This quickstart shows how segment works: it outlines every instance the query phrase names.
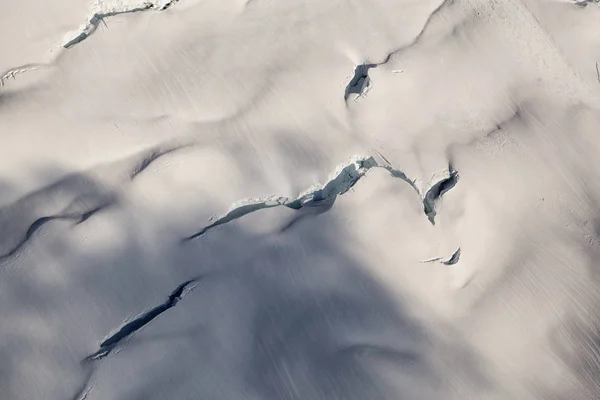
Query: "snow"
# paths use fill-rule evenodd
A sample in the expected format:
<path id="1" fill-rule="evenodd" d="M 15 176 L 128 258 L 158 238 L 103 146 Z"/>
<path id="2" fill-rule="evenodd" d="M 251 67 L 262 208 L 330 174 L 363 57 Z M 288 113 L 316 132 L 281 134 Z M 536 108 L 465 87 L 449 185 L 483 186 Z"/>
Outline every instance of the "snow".
<path id="1" fill-rule="evenodd" d="M 44 2 L 37 0 L 9 0 L 0 16 L 3 55 L 0 61 L 0 229 L 0 398 L 13 400 L 188 399 L 482 399 L 596 399 L 600 396 L 598 350 L 600 160 L 600 84 L 597 67 L 600 58 L 600 7 L 556 0 L 328 0 L 227 0 Z"/>

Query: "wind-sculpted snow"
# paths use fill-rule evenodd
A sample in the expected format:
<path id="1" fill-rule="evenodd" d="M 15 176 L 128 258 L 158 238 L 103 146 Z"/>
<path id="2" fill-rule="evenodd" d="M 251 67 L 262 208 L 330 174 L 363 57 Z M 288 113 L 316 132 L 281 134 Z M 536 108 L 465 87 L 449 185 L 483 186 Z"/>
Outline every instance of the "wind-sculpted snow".
<path id="1" fill-rule="evenodd" d="M 0 284 L 0 400 L 163 400 L 167 399 L 396 400 L 597 400 L 600 396 L 600 281 L 597 264 L 600 257 L 600 130 L 598 1 L 487 0 L 359 1 L 335 0 L 125 0 L 44 2 L 40 0 L 11 0 L 0 15 L 3 62 L 0 73 Z"/>
<path id="2" fill-rule="evenodd" d="M 169 145 L 143 152 L 128 159 L 117 162 L 112 165 L 102 166 L 107 170 L 103 178 L 108 181 L 106 185 L 95 182 L 81 174 L 70 175 L 48 186 L 23 197 L 12 204 L 0 208 L 0 224 L 7 232 L 0 241 L 0 263 L 18 254 L 23 248 L 43 226 L 54 221 L 72 221 L 75 226 L 83 223 L 97 213 L 117 203 L 123 183 L 131 182 L 153 162 L 159 158 L 183 147 L 179 145 Z M 55 202 L 65 204 L 62 209 L 54 213 L 39 216 L 25 227 L 23 218 L 32 212 L 37 213 L 39 209 L 57 209 L 56 205 L 49 207 L 44 204 Z M 14 220 L 15 215 L 22 215 L 21 219 Z"/>
<path id="3" fill-rule="evenodd" d="M 84 212 L 74 213 L 65 212 L 64 214 L 52 215 L 38 218 L 29 226 L 24 236 L 15 246 L 5 253 L 0 255 L 0 262 L 13 256 L 19 252 L 27 243 L 31 239 L 35 232 L 39 230 L 44 225 L 52 221 L 67 220 L 74 221 L 76 225 L 84 222 L 95 214 L 111 204 L 110 199 L 107 203 L 96 206 Z"/>

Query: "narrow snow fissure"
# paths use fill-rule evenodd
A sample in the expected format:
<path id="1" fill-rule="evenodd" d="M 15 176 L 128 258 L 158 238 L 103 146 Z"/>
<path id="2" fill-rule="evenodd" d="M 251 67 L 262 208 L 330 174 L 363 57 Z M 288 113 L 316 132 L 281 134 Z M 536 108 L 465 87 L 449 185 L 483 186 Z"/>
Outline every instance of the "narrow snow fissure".
<path id="1" fill-rule="evenodd" d="M 49 67 L 43 64 L 28 64 L 19 67 L 10 69 L 5 71 L 0 77 L 0 86 L 5 86 L 9 79 L 16 80 L 17 76 L 22 75 L 29 72 Z"/>
<path id="2" fill-rule="evenodd" d="M 600 0 L 581 0 L 577 1 L 574 1 L 574 4 L 579 6 L 581 7 L 585 7 L 589 5 L 587 4 L 600 4 Z"/>
<path id="3" fill-rule="evenodd" d="M 268 208 L 283 206 L 296 210 L 306 207 L 315 207 L 334 202 L 336 197 L 345 193 L 370 169 L 377 166 L 376 161 L 371 157 L 353 157 L 349 162 L 344 164 L 335 171 L 331 179 L 326 184 L 321 187 L 314 187 L 302 193 L 295 198 L 282 196 L 271 196 L 260 198 L 251 198 L 234 205 L 225 215 L 219 217 L 211 224 L 203 228 L 196 233 L 184 239 L 184 241 L 191 240 L 202 236 L 211 229 L 235 220 L 253 212 Z"/>
<path id="4" fill-rule="evenodd" d="M 415 180 L 410 180 L 404 172 L 393 167 L 391 162 L 382 154 L 380 152 L 376 151 L 379 156 L 385 163 L 378 163 L 377 166 L 389 172 L 391 176 L 395 178 L 400 179 L 409 184 L 419 197 L 421 199 L 421 193 L 415 184 Z"/>
<path id="5" fill-rule="evenodd" d="M 119 343 L 133 335 L 160 315 L 171 308 L 175 307 L 179 301 L 183 299 L 186 294 L 193 289 L 192 284 L 200 280 L 200 278 L 194 278 L 181 284 L 171 293 L 166 301 L 160 305 L 155 307 L 130 321 L 126 323 L 113 334 L 99 344 L 99 350 L 90 356 L 86 357 L 85 361 L 95 361 L 103 358 L 109 355 Z"/>
<path id="6" fill-rule="evenodd" d="M 458 181 L 458 172 L 449 165 L 449 177 L 442 180 L 429 189 L 423 198 L 414 181 L 409 179 L 404 172 L 392 167 L 390 162 L 383 155 L 379 154 L 384 162 L 378 163 L 372 156 L 355 156 L 348 161 L 340 165 L 332 175 L 325 185 L 310 188 L 296 197 L 278 196 L 274 195 L 263 197 L 246 199 L 234 204 L 226 214 L 211 219 L 213 222 L 195 233 L 183 239 L 183 243 L 204 236 L 209 230 L 228 223 L 260 210 L 282 206 L 295 210 L 300 210 L 309 207 L 319 208 L 319 212 L 325 212 L 332 208 L 337 196 L 345 194 L 352 187 L 372 168 L 383 168 L 393 177 L 401 180 L 409 184 L 423 202 L 424 212 L 434 226 L 435 225 L 436 203 L 446 192 L 454 187 Z M 299 220 L 298 217 L 281 230 L 286 230 Z"/>
<path id="7" fill-rule="evenodd" d="M 296 197 L 274 196 L 247 199 L 233 205 L 227 213 L 218 217 L 211 223 L 194 234 L 183 239 L 184 242 L 201 237 L 214 228 L 240 218 L 246 215 L 259 210 L 281 206 L 296 210 L 311 207 L 319 207 L 322 212 L 329 210 L 339 195 L 343 195 L 351 188 L 372 168 L 382 168 L 389 172 L 392 177 L 400 179 L 410 184 L 413 189 L 420 194 L 413 181 L 409 180 L 403 172 L 395 169 L 384 159 L 388 165 L 378 164 L 374 157 L 356 156 L 337 168 L 325 185 L 310 188 Z M 293 220 L 284 230 L 290 227 L 297 220 Z"/>
<path id="8" fill-rule="evenodd" d="M 132 2 L 132 4 L 125 5 L 120 3 L 111 4 L 111 2 L 97 1 L 95 2 L 92 15 L 78 34 L 74 37 L 64 42 L 63 47 L 68 49 L 82 42 L 94 33 L 101 23 L 105 23 L 106 18 L 118 15 L 135 13 L 155 9 L 153 10 L 164 11 L 180 0 L 173 0 L 167 1 L 161 0 Z"/>
<path id="9" fill-rule="evenodd" d="M 434 185 L 428 190 L 423 199 L 424 212 L 427 216 L 432 225 L 435 225 L 435 218 L 437 214 L 436 207 L 437 204 L 444 194 L 454 187 L 458 183 L 459 175 L 458 173 L 450 164 L 449 169 L 449 177 L 445 178 Z"/>
<path id="10" fill-rule="evenodd" d="M 425 260 L 421 261 L 421 263 L 425 263 L 440 262 L 445 265 L 452 265 L 457 264 L 460 258 L 461 252 L 461 248 L 460 247 L 452 254 L 451 258 L 445 259 L 442 257 L 438 257 Z"/>
<path id="11" fill-rule="evenodd" d="M 94 33 L 97 29 L 100 23 L 104 22 L 105 18 L 122 14 L 133 13 L 147 10 L 153 7 L 149 4 L 143 7 L 130 9 L 131 10 L 120 11 L 105 13 L 98 13 L 94 14 L 89 20 L 87 24 L 81 31 L 78 35 L 71 39 L 66 42 L 63 46 L 64 48 L 68 49 L 80 43 L 86 39 Z"/>
<path id="12" fill-rule="evenodd" d="M 72 400 L 84 400 L 88 397 L 91 392 L 93 387 L 92 382 L 95 371 L 95 367 L 91 364 L 83 366 L 87 371 L 86 375 L 78 389 L 72 397 L 69 398 Z"/>
<path id="13" fill-rule="evenodd" d="M 459 247 L 448 260 L 441 262 L 445 265 L 452 265 L 457 264 L 460 258 L 461 252 L 461 248 Z"/>
<path id="14" fill-rule="evenodd" d="M 364 63 L 356 66 L 354 75 L 346 87 L 344 96 L 344 100 L 347 101 L 351 94 L 357 94 L 358 97 L 364 96 L 368 90 L 372 87 L 372 81 L 368 74 L 371 68 L 376 68 L 389 62 L 394 55 L 398 54 L 419 43 L 431 21 L 444 9 L 444 7 L 452 5 L 454 1 L 448 0 L 443 0 L 430 14 L 419 32 L 411 42 L 401 47 L 396 49 L 389 53 L 378 62 L 372 63 Z M 600 1 L 600 0 L 584 0 L 587 1 Z"/>
<path id="15" fill-rule="evenodd" d="M 347 85 L 345 90 L 344 99 L 346 101 L 348 100 L 351 94 L 355 94 L 359 97 L 364 96 L 371 87 L 372 83 L 370 78 L 368 74 L 369 73 L 369 69 L 377 67 L 377 64 L 363 64 L 356 66 L 353 77 Z"/>
<path id="16" fill-rule="evenodd" d="M 158 9 L 161 11 L 163 11 L 169 8 L 175 4 L 179 2 L 179 0 L 172 0 L 168 1 Z"/>

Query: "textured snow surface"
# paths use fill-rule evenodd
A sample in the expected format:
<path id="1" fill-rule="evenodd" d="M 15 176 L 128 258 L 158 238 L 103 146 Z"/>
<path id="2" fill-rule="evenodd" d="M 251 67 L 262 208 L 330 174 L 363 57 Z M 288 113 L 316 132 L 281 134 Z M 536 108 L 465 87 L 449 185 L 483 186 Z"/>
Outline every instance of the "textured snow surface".
<path id="1" fill-rule="evenodd" d="M 284 0 L 78 1 L 6 0 L 0 15 L 0 388 L 1 400 L 157 400 L 161 399 L 286 400 L 454 400 L 597 400 L 600 396 L 600 32 L 600 7 L 592 1 L 528 0 Z"/>

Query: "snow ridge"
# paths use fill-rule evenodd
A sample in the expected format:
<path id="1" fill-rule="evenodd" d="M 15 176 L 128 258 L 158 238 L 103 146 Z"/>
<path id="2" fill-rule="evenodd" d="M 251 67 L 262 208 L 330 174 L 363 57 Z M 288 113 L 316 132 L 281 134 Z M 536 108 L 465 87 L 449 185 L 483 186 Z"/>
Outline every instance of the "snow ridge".
<path id="1" fill-rule="evenodd" d="M 97 213 L 117 203 L 119 196 L 120 187 L 124 183 L 133 181 L 157 159 L 179 149 L 189 146 L 185 144 L 170 144 L 151 149 L 109 166 L 105 172 L 106 177 L 112 176 L 113 184 L 107 187 L 95 185 L 79 187 L 80 193 L 73 196 L 70 202 L 61 211 L 48 215 L 39 216 L 29 225 L 24 233 L 18 232 L 13 233 L 22 237 L 7 249 L 2 249 L 3 253 L 0 253 L 0 263 L 16 255 L 32 238 L 36 232 L 49 222 L 61 220 L 66 221 L 74 221 L 74 225 L 80 225 Z M 4 211 L 20 204 L 34 203 L 40 200 L 51 197 L 65 185 L 71 185 L 75 181 L 88 181 L 77 174 L 69 175 L 54 183 L 18 200 L 13 204 L 0 208 L 0 223 Z"/>

